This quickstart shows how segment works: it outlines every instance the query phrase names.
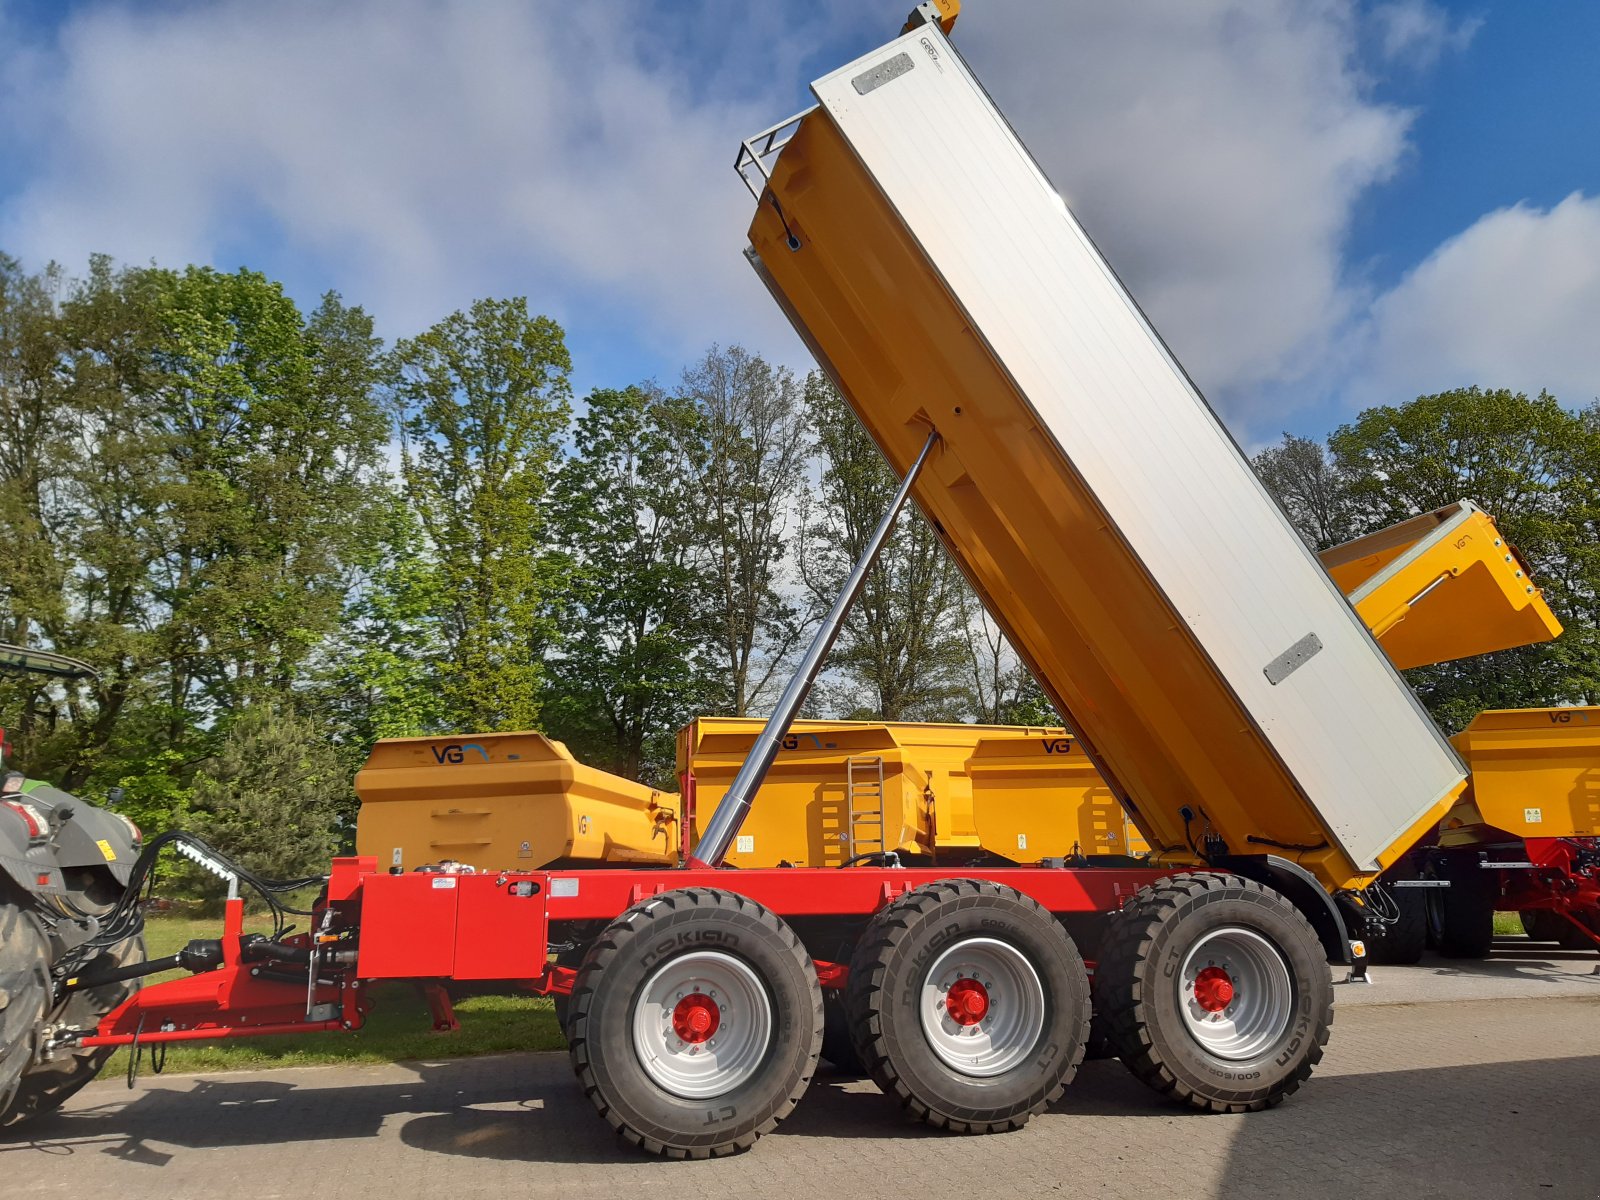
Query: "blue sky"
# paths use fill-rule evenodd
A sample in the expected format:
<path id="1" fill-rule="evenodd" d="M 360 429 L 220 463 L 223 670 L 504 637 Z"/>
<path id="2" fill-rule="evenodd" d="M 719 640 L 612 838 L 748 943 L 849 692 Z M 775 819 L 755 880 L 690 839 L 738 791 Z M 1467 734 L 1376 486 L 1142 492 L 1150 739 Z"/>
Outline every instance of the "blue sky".
<path id="1" fill-rule="evenodd" d="M 370 309 L 388 337 L 413 332 L 480 295 L 522 294 L 567 326 L 579 388 L 674 378 L 709 343 L 738 341 L 802 370 L 807 358 L 739 256 L 751 203 L 730 169 L 738 138 L 803 106 L 807 82 L 893 35 L 910 0 L 822 0 L 803 6 L 707 0 L 661 5 L 450 0 L 135 2 L 0 0 L 0 247 L 35 267 L 52 258 L 78 269 L 92 250 L 132 262 L 246 264 L 281 279 L 306 304 L 330 287 Z M 1600 392 L 1600 146 L 1600 5 L 1588 0 L 1462 4 L 1427 0 L 968 0 L 955 40 L 1218 410 L 1248 446 L 1286 430 L 1320 435 L 1364 406 L 1469 383 L 1553 392 L 1577 405 Z"/>

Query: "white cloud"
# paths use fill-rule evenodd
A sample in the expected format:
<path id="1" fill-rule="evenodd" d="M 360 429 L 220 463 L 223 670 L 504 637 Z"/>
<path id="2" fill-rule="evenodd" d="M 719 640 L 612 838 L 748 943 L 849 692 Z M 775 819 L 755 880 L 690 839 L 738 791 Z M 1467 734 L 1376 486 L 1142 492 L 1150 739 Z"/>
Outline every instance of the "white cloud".
<path id="1" fill-rule="evenodd" d="M 1134 5 L 1085 0 L 1042 6 L 1022 0 L 991 0 L 964 15 L 961 45 L 1021 134 L 1203 390 L 1237 427 L 1270 420 L 1257 406 L 1257 388 L 1302 376 L 1323 358 L 1331 335 L 1358 310 L 1363 297 L 1346 282 L 1340 252 L 1354 202 L 1364 191 L 1389 176 L 1404 153 L 1409 115 L 1372 100 L 1356 57 L 1360 31 L 1349 5 L 1281 0 L 1172 0 Z"/>
<path id="2" fill-rule="evenodd" d="M 1533 394 L 1544 388 L 1568 404 L 1585 404 L 1600 396 L 1600 334 L 1595 323 L 1600 310 L 1600 198 L 1574 193 L 1548 211 L 1522 204 L 1492 212 L 1441 246 L 1374 304 L 1361 367 L 1348 392 L 1353 404 L 1394 403 L 1460 386 L 1504 387 Z"/>
<path id="3" fill-rule="evenodd" d="M 741 50 L 690 71 L 663 46 L 659 20 L 611 6 L 373 0 L 338 5 L 229 2 L 204 7 L 93 8 L 69 18 L 46 68 L 35 50 L 29 98 L 13 93 L 7 106 L 37 156 L 28 185 L 0 212 L 0 244 L 36 263 L 52 256 L 76 265 L 96 249 L 133 261 L 211 261 L 245 247 L 269 271 L 297 261 L 378 312 L 392 332 L 415 328 L 480 294 L 526 292 L 537 307 L 556 314 L 589 303 L 631 314 L 643 334 L 677 352 L 720 338 L 770 339 L 783 324 L 739 256 L 751 203 L 730 169 L 738 137 L 771 120 L 797 73 L 775 13 L 726 4 L 702 6 L 695 23 Z M 777 103 L 752 82 L 777 79 Z M 0 70 L 19 60 L 0 50 Z"/>
<path id="4" fill-rule="evenodd" d="M 1463 51 L 1483 24 L 1483 18 L 1474 16 L 1454 22 L 1448 13 L 1429 0 L 1397 0 L 1376 5 L 1371 14 L 1378 35 L 1380 51 L 1385 58 L 1421 67 L 1431 66 L 1445 54 Z"/>
<path id="5" fill-rule="evenodd" d="M 97 249 L 132 262 L 243 261 L 289 280 L 332 283 L 376 313 L 389 334 L 412 331 L 480 295 L 521 293 L 560 320 L 590 322 L 591 345 L 619 326 L 669 364 L 686 361 L 711 341 L 741 340 L 798 366 L 804 355 L 739 255 L 752 204 L 730 170 L 737 139 L 798 108 L 807 74 L 838 65 L 814 56 L 827 43 L 862 50 L 891 35 L 908 4 L 832 0 L 811 8 L 706 0 L 665 13 L 607 4 L 530 4 L 506 0 L 353 0 L 337 5 L 220 0 L 209 5 L 100 5 L 75 9 L 51 48 L 0 35 L 0 136 L 25 166 L 25 185 L 0 204 L 0 246 L 36 265 L 51 256 L 74 266 Z M 1458 46 L 1462 34 L 1429 4 L 1399 0 L 1367 23 L 1351 0 L 1154 0 L 1136 5 L 1089 0 L 985 0 L 965 12 L 956 40 L 1183 361 L 1242 435 L 1283 427 L 1264 397 L 1326 372 L 1332 347 L 1364 316 L 1369 297 L 1346 277 L 1340 253 L 1353 205 L 1406 154 L 1409 113 L 1374 101 L 1359 54 L 1374 41 L 1419 59 L 1427 46 Z"/>

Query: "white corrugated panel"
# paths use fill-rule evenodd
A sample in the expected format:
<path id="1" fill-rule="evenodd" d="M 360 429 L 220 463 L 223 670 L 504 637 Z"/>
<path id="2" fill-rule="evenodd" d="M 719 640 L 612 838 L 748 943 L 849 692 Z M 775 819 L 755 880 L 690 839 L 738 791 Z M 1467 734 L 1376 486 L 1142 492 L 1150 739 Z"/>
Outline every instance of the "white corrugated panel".
<path id="1" fill-rule="evenodd" d="M 1089 486 L 1352 859 L 1366 866 L 1464 777 L 1459 761 L 1322 568 L 1291 530 L 1230 438 L 1156 336 L 1066 206 L 947 42 L 922 29 L 819 80 L 812 90 L 915 238 L 983 339 Z M 1323 647 L 1275 686 L 1264 669 L 1313 633 Z"/>

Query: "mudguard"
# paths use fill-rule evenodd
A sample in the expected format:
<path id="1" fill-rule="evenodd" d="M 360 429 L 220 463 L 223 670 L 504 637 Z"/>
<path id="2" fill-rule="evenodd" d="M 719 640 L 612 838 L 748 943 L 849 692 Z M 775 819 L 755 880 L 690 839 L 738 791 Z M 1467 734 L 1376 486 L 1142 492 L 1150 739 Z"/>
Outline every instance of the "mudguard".
<path id="1" fill-rule="evenodd" d="M 62 869 L 104 868 L 119 885 L 126 885 L 142 844 L 134 826 L 122 817 L 39 781 L 26 781 L 19 794 L 5 796 L 26 806 L 44 828 L 39 836 L 34 835 L 27 816 L 0 805 L 0 869 L 21 889 L 32 894 L 66 896 L 70 894 Z"/>

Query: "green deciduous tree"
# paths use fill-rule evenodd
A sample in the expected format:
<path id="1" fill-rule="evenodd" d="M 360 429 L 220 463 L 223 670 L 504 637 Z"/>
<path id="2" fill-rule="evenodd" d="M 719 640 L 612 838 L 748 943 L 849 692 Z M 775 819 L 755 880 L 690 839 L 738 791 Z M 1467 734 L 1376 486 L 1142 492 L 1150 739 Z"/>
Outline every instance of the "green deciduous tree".
<path id="1" fill-rule="evenodd" d="M 743 717 L 768 698 L 803 633 L 806 610 L 785 574 L 789 558 L 790 525 L 805 464 L 807 442 L 802 390 L 791 373 L 736 345 L 712 349 L 684 373 L 679 393 L 692 407 L 676 430 L 684 465 L 700 497 L 694 511 L 701 556 L 696 572 L 710 639 L 707 672 L 710 704 L 719 712 Z"/>
<path id="2" fill-rule="evenodd" d="M 919 512 L 908 506 L 870 572 L 831 655 L 831 704 L 853 718 L 895 720 L 946 720 L 959 718 L 968 653 L 962 621 L 963 578 Z M 810 375 L 805 390 L 820 468 L 818 499 L 808 507 L 805 551 L 802 557 L 806 584 L 820 603 L 830 603 L 871 536 L 899 485 L 881 456 L 835 388 L 821 374 Z"/>
<path id="3" fill-rule="evenodd" d="M 552 507 L 570 587 L 560 612 L 561 651 L 552 661 L 547 727 L 587 762 L 665 787 L 673 772 L 673 733 L 694 711 L 706 641 L 698 612 L 699 590 L 706 582 L 693 571 L 700 498 L 680 455 L 682 427 L 695 417 L 690 405 L 647 388 L 594 391 L 576 425 L 574 452 L 558 474 Z"/>
<path id="4" fill-rule="evenodd" d="M 550 318 L 530 316 L 525 299 L 476 301 L 465 313 L 457 311 L 419 336 L 397 343 L 390 360 L 391 387 L 404 439 L 402 470 L 405 494 L 425 534 L 438 572 L 445 659 L 438 683 L 445 705 L 445 719 L 464 730 L 487 731 L 533 727 L 537 720 L 541 664 L 549 639 L 548 609 L 554 568 L 543 548 L 546 497 L 569 412 L 571 366 L 561 328 Z"/>

